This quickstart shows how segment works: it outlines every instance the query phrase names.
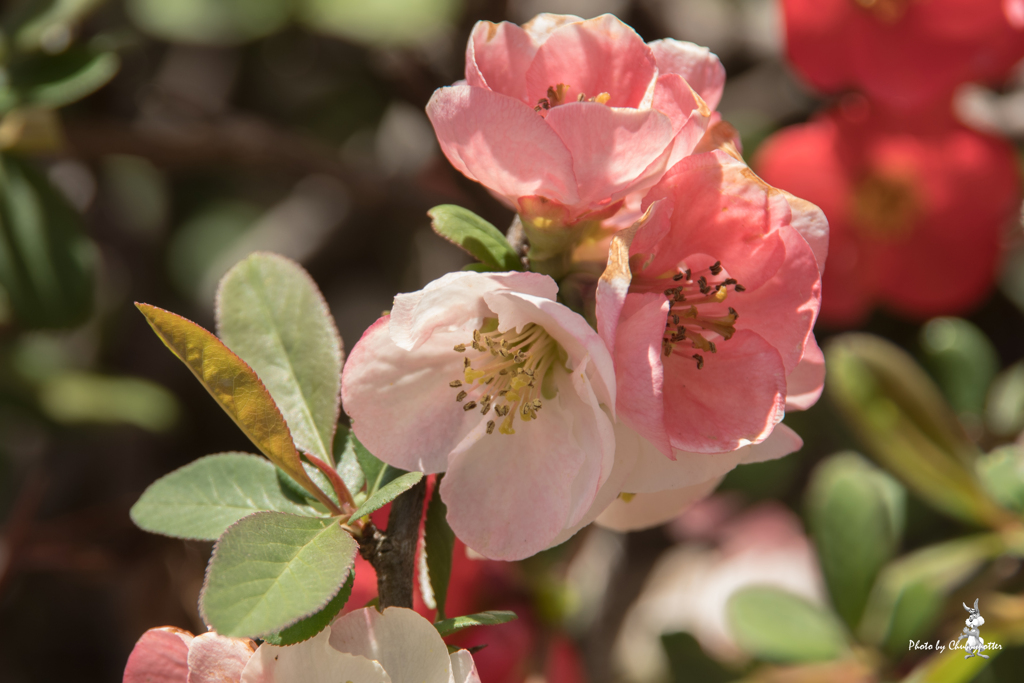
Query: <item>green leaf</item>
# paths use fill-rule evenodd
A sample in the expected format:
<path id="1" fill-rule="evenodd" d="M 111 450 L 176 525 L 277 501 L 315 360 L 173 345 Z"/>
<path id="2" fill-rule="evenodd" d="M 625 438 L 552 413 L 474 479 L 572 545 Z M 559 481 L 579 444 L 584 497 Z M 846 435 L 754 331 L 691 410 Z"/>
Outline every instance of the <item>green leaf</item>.
<path id="1" fill-rule="evenodd" d="M 918 639 L 927 635 L 948 596 L 978 571 L 984 563 L 1010 550 L 1005 539 L 993 533 L 960 538 L 926 547 L 904 555 L 887 565 L 879 574 L 871 593 L 857 632 L 862 642 L 877 646 L 884 645 L 893 655 L 905 650 L 908 639 Z"/>
<path id="2" fill-rule="evenodd" d="M 983 651 L 989 658 L 973 657 L 965 661 L 965 649 L 949 649 L 948 640 L 942 643 L 947 647 L 944 651 L 930 655 L 906 676 L 900 683 L 963 683 L 1004 680 L 995 676 L 988 678 L 980 675 L 1004 650 L 998 649 L 991 649 Z M 1007 640 L 1004 635 L 986 628 L 983 634 L 986 643 L 1003 643 Z"/>
<path id="3" fill-rule="evenodd" d="M 680 632 L 678 633 L 668 633 L 661 635 L 661 643 L 668 660 L 672 683 L 689 683 L 694 680 L 703 683 L 726 683 L 736 680 L 737 676 L 735 672 L 731 672 L 705 653 L 695 638 L 690 633 Z"/>
<path id="4" fill-rule="evenodd" d="M 357 441 L 354 435 L 346 425 L 338 424 L 334 442 L 334 460 L 337 464 L 337 470 L 350 492 L 354 495 L 361 490 L 365 482 L 364 475 L 357 454 Z"/>
<path id="5" fill-rule="evenodd" d="M 902 533 L 905 510 L 905 491 L 896 481 L 853 452 L 830 456 L 815 469 L 807 490 L 807 511 L 809 523 L 832 600 L 838 613 L 852 629 L 857 626 L 877 573 L 896 552 Z"/>
<path id="6" fill-rule="evenodd" d="M 354 583 L 354 570 L 349 576 L 341 590 L 322 610 L 277 633 L 265 636 L 263 640 L 275 646 L 287 646 L 308 640 L 319 633 L 330 624 L 346 604 L 351 594 Z"/>
<path id="7" fill-rule="evenodd" d="M 299 264 L 275 254 L 255 253 L 235 265 L 222 279 L 217 294 L 217 330 L 222 341 L 257 373 L 284 416 L 296 446 L 328 463 L 334 463 L 333 442 L 340 409 L 340 380 L 342 361 L 341 340 L 327 304 L 313 280 Z"/>
<path id="8" fill-rule="evenodd" d="M 166 432 L 174 426 L 180 412 L 176 396 L 163 386 L 139 377 L 115 377 L 86 372 L 68 371 L 47 378 L 39 387 L 39 407 L 54 421 L 66 424 L 96 423 L 101 424 L 128 424 L 154 432 Z"/>
<path id="9" fill-rule="evenodd" d="M 434 232 L 460 247 L 479 260 L 486 269 L 493 271 L 522 270 L 522 264 L 518 255 L 508 242 L 503 234 L 493 225 L 467 209 L 454 205 L 439 205 L 428 211 Z"/>
<path id="10" fill-rule="evenodd" d="M 727 620 L 733 636 L 740 648 L 759 659 L 784 663 L 828 661 L 840 658 L 849 650 L 843 628 L 834 615 L 796 595 L 778 589 L 766 587 L 749 587 L 736 592 L 729 599 L 726 608 Z"/>
<path id="11" fill-rule="evenodd" d="M 101 6 L 105 0 L 29 0 L 28 2 L 12 3 L 12 11 L 5 12 L 3 29 L 6 34 L 15 36 L 12 43 L 19 51 L 26 52 L 45 50 L 52 52 L 59 52 L 63 41 L 70 40 L 76 27 L 83 19 Z"/>
<path id="12" fill-rule="evenodd" d="M 976 478 L 973 464 L 980 454 L 935 385 L 907 353 L 884 339 L 867 334 L 849 333 L 833 339 L 826 349 L 826 361 L 830 374 L 826 389 L 866 447 L 867 452 L 938 510 L 971 523 L 998 527 L 1008 523 L 1008 513 L 991 501 Z"/>
<path id="13" fill-rule="evenodd" d="M 156 37 L 174 42 L 215 45 L 236 45 L 269 35 L 283 28 L 289 20 L 293 4 L 292 0 L 172 0 L 127 0 L 126 9 L 131 20 L 142 30 Z"/>
<path id="14" fill-rule="evenodd" d="M 436 39 L 452 28 L 462 9 L 465 0 L 375 0 L 371 2 L 356 0 L 300 0 L 298 18 L 310 29 L 352 41 L 378 46 L 409 46 L 424 45 Z"/>
<path id="15" fill-rule="evenodd" d="M 1019 445 L 1014 444 L 1002 447 L 980 458 L 975 464 L 980 480 L 994 500 L 1007 509 L 1024 514 L 1024 452 Z"/>
<path id="16" fill-rule="evenodd" d="M 488 611 L 469 615 L 461 616 L 436 622 L 434 626 L 443 638 L 468 628 L 479 626 L 496 625 L 509 622 L 518 619 L 517 615 L 511 611 Z"/>
<path id="17" fill-rule="evenodd" d="M 42 176 L 26 163 L 7 155 L 0 155 L 0 289 L 5 290 L 16 320 L 21 327 L 38 328 L 70 327 L 86 321 L 92 310 L 95 248 L 82 233 L 79 216 Z"/>
<path id="18" fill-rule="evenodd" d="M 117 73 L 121 64 L 119 56 L 115 53 L 84 46 L 74 46 L 58 55 L 40 53 L 18 61 L 10 67 L 10 86 L 12 99 L 8 100 L 7 106 L 31 106 L 51 108 L 58 108 L 79 100 L 94 92 L 108 83 Z"/>
<path id="19" fill-rule="evenodd" d="M 358 547 L 357 542 L 333 519 L 303 517 L 277 512 L 258 512 L 244 518 L 226 530 L 215 546 L 201 596 L 201 609 L 204 619 L 220 634 L 235 637 L 261 637 L 278 632 L 325 608 L 338 593 L 350 575 Z"/>
<path id="20" fill-rule="evenodd" d="M 394 500 L 402 493 L 416 485 L 424 477 L 422 472 L 408 472 L 398 477 L 368 497 L 351 516 L 352 520 L 368 515 Z"/>
<path id="21" fill-rule="evenodd" d="M 175 537 L 215 541 L 228 527 L 256 511 L 274 511 L 304 516 L 317 514 L 311 507 L 297 503 L 282 490 L 273 464 L 258 456 L 241 453 L 226 453 L 203 457 L 163 477 L 150 485 L 130 512 L 133 521 L 143 530 Z"/>
<path id="22" fill-rule="evenodd" d="M 424 551 L 429 584 L 437 610 L 437 620 L 442 621 L 446 619 L 445 607 L 452 566 L 455 536 L 446 519 L 446 507 L 439 494 L 440 483 L 443 476 L 439 474 L 427 509 L 424 530 Z"/>
<path id="23" fill-rule="evenodd" d="M 937 381 L 950 405 L 957 414 L 969 413 L 980 416 L 983 412 L 989 386 L 999 369 L 999 358 L 995 347 L 982 330 L 969 321 L 951 317 L 939 317 L 929 321 L 921 330 L 920 341 L 926 366 Z"/>
<path id="24" fill-rule="evenodd" d="M 371 495 L 403 473 L 400 469 L 394 468 L 382 462 L 369 452 L 358 440 L 353 433 L 351 437 L 353 446 L 357 460 L 363 473 L 367 489 L 367 496 Z"/>
<path id="25" fill-rule="evenodd" d="M 985 420 L 986 425 L 993 434 L 1003 437 L 1014 437 L 1024 430 L 1024 362 L 1017 362 L 996 376 L 990 387 L 986 405 Z"/>
<path id="26" fill-rule="evenodd" d="M 160 339 L 183 362 L 217 402 L 264 455 L 329 508 L 335 506 L 330 498 L 314 484 L 303 468 L 300 457 L 292 441 L 288 427 L 278 408 L 255 372 L 214 335 L 187 319 L 151 305 L 136 303 L 138 307 Z"/>

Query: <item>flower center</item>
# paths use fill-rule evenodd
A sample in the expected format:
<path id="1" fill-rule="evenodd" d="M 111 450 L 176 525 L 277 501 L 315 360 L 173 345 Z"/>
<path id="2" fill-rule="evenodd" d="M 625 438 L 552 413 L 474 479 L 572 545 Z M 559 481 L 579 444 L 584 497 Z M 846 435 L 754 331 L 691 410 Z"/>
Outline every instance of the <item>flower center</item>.
<path id="1" fill-rule="evenodd" d="M 866 177 L 855 188 L 852 196 L 851 221 L 863 234 L 874 239 L 889 241 L 905 237 L 910 231 L 919 212 L 919 204 L 914 186 L 909 179 L 874 174 Z"/>
<path id="2" fill-rule="evenodd" d="M 503 418 L 498 431 L 503 434 L 514 434 L 513 422 L 517 416 L 525 423 L 536 418 L 543 405 L 542 397 L 553 398 L 558 391 L 546 380 L 561 354 L 561 347 L 541 326 L 529 323 L 519 333 L 514 329 L 498 333 L 496 319 L 485 319 L 483 327 L 473 331 L 473 339 L 469 343 L 455 345 L 454 351 L 465 354 L 463 378 L 451 381 L 448 385 L 457 390 L 456 401 L 460 403 L 469 398 L 461 407 L 466 412 L 479 408 L 482 415 L 488 415 L 492 409 L 498 418 Z M 493 433 L 497 421 L 489 420 L 486 427 L 487 435 Z"/>
<path id="3" fill-rule="evenodd" d="M 716 339 L 729 340 L 735 333 L 735 323 L 739 315 L 734 308 L 728 307 L 723 315 L 721 305 L 727 297 L 730 285 L 736 293 L 746 289 L 726 273 L 719 260 L 696 275 L 689 268 L 681 267 L 671 278 L 678 285 L 664 290 L 664 294 L 671 304 L 662 343 L 662 350 L 665 357 L 670 357 L 673 353 L 688 354 L 696 361 L 698 370 L 703 368 L 705 360 L 702 352 L 717 353 Z"/>
<path id="4" fill-rule="evenodd" d="M 909 6 L 915 0 L 853 0 L 857 5 L 872 13 L 878 20 L 884 23 L 891 24 L 895 23 L 903 17 Z"/>
<path id="5" fill-rule="evenodd" d="M 602 104 L 606 104 L 610 99 L 610 94 L 606 92 L 602 92 L 594 97 L 588 98 L 585 93 L 579 93 L 574 101 L 569 97 L 570 85 L 560 83 L 553 86 L 549 86 L 546 97 L 540 99 L 535 107 L 535 111 L 543 113 L 553 107 L 563 104 L 570 101 L 583 102 L 596 102 Z"/>

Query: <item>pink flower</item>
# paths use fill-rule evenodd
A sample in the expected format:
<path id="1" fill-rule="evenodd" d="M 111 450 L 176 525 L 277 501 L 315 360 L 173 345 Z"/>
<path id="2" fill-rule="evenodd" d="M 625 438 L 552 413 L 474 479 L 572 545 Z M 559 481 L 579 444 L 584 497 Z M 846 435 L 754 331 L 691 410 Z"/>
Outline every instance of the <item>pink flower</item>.
<path id="1" fill-rule="evenodd" d="M 483 185 L 529 221 L 543 228 L 610 216 L 627 195 L 650 187 L 676 162 L 691 152 L 705 129 L 711 112 L 721 97 L 725 74 L 717 57 L 701 46 L 674 40 L 660 40 L 647 44 L 629 27 L 610 14 L 585 21 L 576 16 L 540 14 L 522 27 L 509 23 L 477 22 L 467 45 L 465 81 L 437 90 L 426 108 L 445 155 L 460 172 Z"/>
<path id="2" fill-rule="evenodd" d="M 365 683 L 481 683 L 472 657 L 467 650 L 458 650 L 449 655 L 446 644 L 430 622 L 409 609 L 390 607 L 382 613 L 373 608 L 363 608 L 340 617 L 313 638 L 291 646 L 279 647 L 265 643 L 257 648 L 251 640 L 227 638 L 211 632 L 193 638 L 191 633 L 170 627 L 151 629 L 142 636 L 131 653 L 124 674 L 124 683 L 324 683 L 350 680 Z"/>
<path id="3" fill-rule="evenodd" d="M 612 467 L 615 444 L 610 414 L 615 404 L 614 369 L 606 345 L 582 317 L 555 301 L 557 286 L 551 278 L 534 273 L 488 273 L 457 272 L 446 275 L 417 293 L 397 295 L 392 312 L 378 320 L 353 348 L 343 371 L 342 400 L 359 440 L 380 459 L 399 468 L 433 473 L 447 471 L 439 489 L 448 509 L 448 520 L 458 537 L 481 554 L 494 559 L 520 559 L 546 548 L 563 529 L 575 525 L 588 509 Z"/>
<path id="4" fill-rule="evenodd" d="M 617 380 L 617 464 L 630 469 L 621 473 L 620 491 L 649 494 L 688 487 L 693 498 L 705 495 L 718 478 L 738 464 L 783 455 L 800 447 L 800 438 L 779 423 L 786 409 L 809 408 L 821 394 L 825 366 L 812 332 L 820 301 L 820 270 L 827 251 L 827 224 L 818 208 L 765 184 L 742 162 L 721 149 L 689 157 L 675 166 L 644 200 L 645 218 L 613 242 L 608 266 L 597 288 L 598 328 L 613 353 Z M 666 494 L 665 503 L 686 498 Z"/>
<path id="5" fill-rule="evenodd" d="M 210 632 L 195 637 L 189 632 L 170 626 L 150 629 L 141 636 L 130 655 L 124 672 L 123 683 L 227 683 L 240 680 L 244 668 L 256 649 L 256 645 L 251 640 L 230 638 Z"/>
<path id="6" fill-rule="evenodd" d="M 467 650 L 459 650 L 449 655 L 446 645 L 432 624 L 411 609 L 391 607 L 379 612 L 373 608 L 364 608 L 339 617 L 328 628 L 309 640 L 287 647 L 279 647 L 263 643 L 245 667 L 240 683 L 336 683 L 340 681 L 354 681 L 370 683 L 481 683 L 471 655 Z"/>

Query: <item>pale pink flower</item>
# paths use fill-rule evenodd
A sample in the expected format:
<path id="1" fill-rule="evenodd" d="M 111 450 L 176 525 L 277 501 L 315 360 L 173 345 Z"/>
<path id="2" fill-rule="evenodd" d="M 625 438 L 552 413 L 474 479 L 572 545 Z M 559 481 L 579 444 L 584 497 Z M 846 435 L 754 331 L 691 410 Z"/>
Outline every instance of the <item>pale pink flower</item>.
<path id="1" fill-rule="evenodd" d="M 396 467 L 430 473 L 447 472 L 439 489 L 448 509 L 448 521 L 458 537 L 486 557 L 506 560 L 523 558 L 548 547 L 560 532 L 577 524 L 590 507 L 613 466 L 615 443 L 611 415 L 616 403 L 613 361 L 602 339 L 581 316 L 555 301 L 558 287 L 550 277 L 534 273 L 455 273 L 447 274 L 416 293 L 397 295 L 392 311 L 369 328 L 350 353 L 343 372 L 342 401 L 358 438 L 376 457 Z"/>
<path id="2" fill-rule="evenodd" d="M 124 683 L 336 683 L 341 680 L 356 683 L 481 683 L 472 656 L 467 650 L 459 650 L 449 655 L 446 645 L 432 624 L 413 610 L 392 607 L 380 612 L 373 608 L 363 608 L 341 616 L 313 638 L 291 646 L 279 647 L 265 643 L 257 648 L 251 640 L 224 637 L 212 632 L 193 637 L 191 633 L 171 627 L 152 628 L 140 638 L 130 656 L 124 674 Z"/>
<path id="3" fill-rule="evenodd" d="M 459 171 L 486 187 L 527 220 L 544 227 L 566 225 L 590 218 L 603 219 L 614 213 L 627 195 L 649 188 L 676 162 L 691 153 L 708 124 L 709 116 L 721 97 L 725 73 L 717 57 L 701 46 L 669 39 L 646 43 L 629 27 L 610 14 L 586 20 L 570 15 L 541 14 L 521 27 L 510 23 L 477 22 L 467 44 L 465 80 L 436 91 L 426 109 L 445 155 Z"/>
<path id="4" fill-rule="evenodd" d="M 140 637 L 128 659 L 123 677 L 123 683 L 230 683 L 239 681 L 244 668 L 256 649 L 252 640 L 231 638 L 210 632 L 195 636 L 188 632 L 174 627 L 160 627 L 148 630 Z"/>
<path id="5" fill-rule="evenodd" d="M 637 680 L 657 680 L 668 668 L 661 642 L 662 634 L 685 631 L 694 635 L 706 652 L 721 661 L 741 663 L 748 658 L 735 644 L 727 619 L 726 606 L 733 594 L 750 586 L 769 586 L 784 590 L 819 605 L 826 604 L 826 593 L 815 550 L 803 530 L 799 518 L 783 506 L 769 502 L 746 511 L 732 519 L 721 519 L 721 510 L 712 513 L 719 518 L 710 533 L 714 546 L 691 543 L 677 545 L 661 556 L 647 580 L 641 594 L 628 613 L 615 648 L 616 659 L 622 672 Z M 684 522 L 691 513 L 703 513 L 699 506 L 715 506 L 721 502 L 713 498 L 703 502 L 678 520 Z"/>
<path id="6" fill-rule="evenodd" d="M 481 683 L 472 656 L 467 650 L 459 650 L 449 655 L 446 645 L 432 624 L 413 610 L 390 606 L 381 613 L 374 608 L 364 608 L 347 614 L 335 620 L 332 625 L 312 638 L 296 645 L 281 647 L 265 644 L 261 645 L 246 666 L 239 683 L 337 683 L 342 680 L 357 683 Z"/>

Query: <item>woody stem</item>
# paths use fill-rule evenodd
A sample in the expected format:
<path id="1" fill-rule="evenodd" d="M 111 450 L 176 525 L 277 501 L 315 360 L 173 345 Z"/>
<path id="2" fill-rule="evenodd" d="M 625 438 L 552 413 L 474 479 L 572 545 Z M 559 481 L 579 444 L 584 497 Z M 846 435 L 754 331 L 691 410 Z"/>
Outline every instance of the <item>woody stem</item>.
<path id="1" fill-rule="evenodd" d="M 393 501 L 386 530 L 379 530 L 367 524 L 367 531 L 360 542 L 360 553 L 375 569 L 377 576 L 379 603 L 380 610 L 390 606 L 413 608 L 413 585 L 417 542 L 420 522 L 423 512 L 426 489 L 426 477 Z"/>

